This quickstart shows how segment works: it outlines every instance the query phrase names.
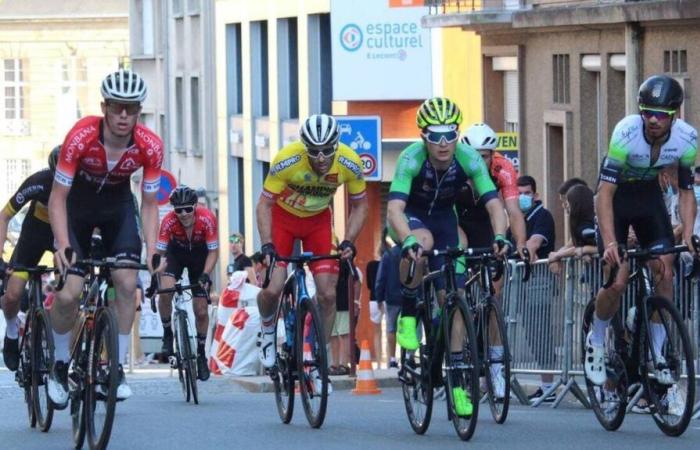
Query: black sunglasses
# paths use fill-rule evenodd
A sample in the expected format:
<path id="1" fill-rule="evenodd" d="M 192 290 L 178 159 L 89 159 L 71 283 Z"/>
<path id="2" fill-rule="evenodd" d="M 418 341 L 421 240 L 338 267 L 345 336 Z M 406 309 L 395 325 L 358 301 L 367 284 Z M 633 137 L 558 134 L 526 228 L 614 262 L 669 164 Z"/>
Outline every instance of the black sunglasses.
<path id="1" fill-rule="evenodd" d="M 107 102 L 107 110 L 112 114 L 120 115 L 125 109 L 127 115 L 136 115 L 140 111 L 141 107 L 140 103 L 123 103 Z"/>
<path id="2" fill-rule="evenodd" d="M 187 206 L 183 207 L 178 207 L 174 208 L 174 212 L 179 215 L 182 214 L 188 214 L 193 212 L 194 210 L 194 206 Z"/>

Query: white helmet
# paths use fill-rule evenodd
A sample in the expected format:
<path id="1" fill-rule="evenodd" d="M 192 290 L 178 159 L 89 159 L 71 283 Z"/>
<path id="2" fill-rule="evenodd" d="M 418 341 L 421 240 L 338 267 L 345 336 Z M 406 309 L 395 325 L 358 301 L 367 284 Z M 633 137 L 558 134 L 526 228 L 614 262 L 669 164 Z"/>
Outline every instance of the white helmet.
<path id="1" fill-rule="evenodd" d="M 145 81 L 136 73 L 129 70 L 121 69 L 108 75 L 103 81 L 101 87 L 101 93 L 105 100 L 111 100 L 123 102 L 137 102 L 141 103 L 145 100 L 147 93 L 147 89 Z"/>
<path id="2" fill-rule="evenodd" d="M 339 127 L 336 120 L 332 116 L 325 114 L 314 114 L 307 118 L 302 125 L 300 129 L 300 139 L 306 147 L 325 147 L 337 145 L 339 138 Z"/>
<path id="3" fill-rule="evenodd" d="M 463 137 L 462 136 L 461 142 L 469 145 L 477 150 L 496 150 L 498 140 L 496 134 L 492 128 L 483 123 L 478 123 L 473 125 L 468 129 Z"/>

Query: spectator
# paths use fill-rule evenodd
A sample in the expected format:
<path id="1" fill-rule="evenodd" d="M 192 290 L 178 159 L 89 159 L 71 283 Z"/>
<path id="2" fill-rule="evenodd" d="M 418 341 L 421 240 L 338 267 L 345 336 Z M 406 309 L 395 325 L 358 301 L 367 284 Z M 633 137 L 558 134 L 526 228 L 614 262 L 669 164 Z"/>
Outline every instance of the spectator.
<path id="1" fill-rule="evenodd" d="M 372 358 L 379 364 L 381 357 L 382 350 L 381 341 L 381 321 L 384 309 L 384 303 L 377 300 L 375 283 L 379 264 L 379 260 L 372 260 L 367 263 L 366 270 L 366 275 L 367 281 L 366 285 L 369 292 L 369 306 L 370 320 L 372 324 L 373 332 L 373 337 Z"/>
<path id="2" fill-rule="evenodd" d="M 336 311 L 335 318 L 331 334 L 331 365 L 329 369 L 329 375 L 349 375 L 350 349 L 349 333 L 350 329 L 349 310 L 349 300 L 350 290 L 348 287 L 348 282 L 351 277 L 347 264 L 340 264 L 340 268 L 336 290 Z M 353 286 L 352 293 L 354 297 L 355 307 L 355 313 L 359 312 L 359 301 L 361 293 L 362 277 L 361 271 L 356 268 L 358 277 Z"/>
<path id="3" fill-rule="evenodd" d="M 387 345 L 387 350 L 389 358 L 389 368 L 398 368 L 398 364 L 395 357 L 396 351 L 396 339 L 397 323 L 403 300 L 402 291 L 402 287 L 399 277 L 399 266 L 401 259 L 401 247 L 393 242 L 389 237 L 385 237 L 385 250 L 382 255 L 378 269 L 375 285 L 375 293 L 376 297 L 379 302 L 384 302 L 386 317 Z"/>
<path id="4" fill-rule="evenodd" d="M 253 268 L 253 264 L 250 258 L 243 253 L 245 241 L 244 237 L 241 233 L 235 232 L 229 237 L 231 255 L 232 254 L 234 258 L 233 263 L 229 264 L 227 268 L 227 274 L 230 275 L 236 271 L 241 271 L 245 270 L 248 274 L 247 278 L 247 282 L 251 284 L 257 284 L 257 279 Z"/>
<path id="5" fill-rule="evenodd" d="M 519 201 L 521 209 L 525 215 L 527 240 L 526 245 L 531 254 L 537 255 L 537 259 L 545 259 L 554 248 L 555 236 L 555 226 L 553 216 L 543 205 L 539 198 L 536 182 L 533 177 L 525 175 L 518 178 Z M 537 360 L 540 367 L 553 370 L 555 361 L 554 349 L 550 346 L 538 345 L 538 338 L 548 343 L 553 341 L 552 329 L 555 325 L 552 321 L 552 314 L 551 293 L 554 286 L 545 278 L 531 280 L 526 291 L 530 297 L 523 304 L 527 304 L 528 312 L 537 311 L 541 316 L 541 324 L 547 324 L 541 327 L 534 327 L 531 322 L 524 323 L 526 337 Z M 540 398 L 553 387 L 553 374 L 542 374 L 541 379 L 541 386 L 528 398 L 533 401 Z M 552 393 L 545 398 L 544 402 L 553 402 L 557 397 Z"/>
<path id="6" fill-rule="evenodd" d="M 566 200 L 566 195 L 569 190 L 573 187 L 577 185 L 582 185 L 588 187 L 586 181 L 580 178 L 576 177 L 572 177 L 564 181 L 560 186 L 558 190 L 558 194 L 563 207 Z"/>
<path id="7" fill-rule="evenodd" d="M 576 185 L 567 191 L 564 206 L 565 213 L 569 214 L 569 230 L 571 238 L 571 244 L 568 244 L 556 251 L 551 252 L 548 257 L 550 270 L 558 275 L 561 271 L 561 259 L 567 257 L 588 255 L 597 253 L 596 240 L 595 241 L 594 206 L 593 192 L 585 185 Z"/>
<path id="8" fill-rule="evenodd" d="M 680 219 L 679 210 L 678 180 L 677 171 L 677 167 L 674 166 L 670 169 L 665 169 L 660 172 L 659 176 L 659 180 L 664 196 L 664 200 L 673 230 L 674 242 L 676 243 L 680 243 L 682 238 L 682 224 Z"/>

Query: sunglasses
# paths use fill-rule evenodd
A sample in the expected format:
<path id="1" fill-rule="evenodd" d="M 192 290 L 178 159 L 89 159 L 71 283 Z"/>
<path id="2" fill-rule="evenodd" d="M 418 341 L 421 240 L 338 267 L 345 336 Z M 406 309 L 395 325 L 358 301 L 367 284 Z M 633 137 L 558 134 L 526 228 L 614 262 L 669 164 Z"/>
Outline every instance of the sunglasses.
<path id="1" fill-rule="evenodd" d="M 331 147 L 311 148 L 307 148 L 307 153 L 310 158 L 315 159 L 319 158 L 321 154 L 326 158 L 330 158 L 335 154 L 337 147 L 335 146 L 329 146 Z"/>
<path id="2" fill-rule="evenodd" d="M 128 116 L 134 115 L 138 114 L 141 108 L 140 103 L 127 103 L 129 104 L 109 102 L 107 104 L 107 110 L 112 114 L 121 115 L 124 110 Z"/>
<path id="3" fill-rule="evenodd" d="M 676 111 L 672 110 L 652 109 L 653 108 L 640 107 L 640 112 L 643 118 L 648 119 L 655 118 L 658 120 L 666 120 L 674 116 Z"/>
<path id="4" fill-rule="evenodd" d="M 238 236 L 231 236 L 229 239 L 230 243 L 239 243 L 241 242 L 241 238 Z"/>
<path id="5" fill-rule="evenodd" d="M 194 210 L 194 206 L 186 206 L 184 207 L 178 207 L 174 208 L 174 210 L 175 214 L 179 215 L 184 214 L 189 214 L 193 212 Z"/>
<path id="6" fill-rule="evenodd" d="M 459 137 L 459 133 L 457 130 L 453 130 L 444 132 L 439 132 L 427 130 L 426 132 L 422 133 L 422 135 L 426 141 L 432 144 L 441 144 L 444 139 L 446 144 L 450 144 L 456 141 Z"/>

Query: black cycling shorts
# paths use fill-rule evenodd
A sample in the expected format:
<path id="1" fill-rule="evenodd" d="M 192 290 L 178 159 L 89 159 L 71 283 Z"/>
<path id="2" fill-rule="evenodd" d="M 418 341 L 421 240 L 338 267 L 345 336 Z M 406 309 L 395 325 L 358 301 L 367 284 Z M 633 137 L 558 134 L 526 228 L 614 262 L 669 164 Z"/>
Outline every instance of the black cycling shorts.
<path id="1" fill-rule="evenodd" d="M 38 219 L 28 213 L 23 222 L 19 239 L 11 257 L 10 264 L 20 266 L 33 267 L 37 266 L 45 252 L 54 252 L 54 238 L 51 228 L 49 224 Z"/>
<path id="2" fill-rule="evenodd" d="M 467 246 L 473 248 L 480 248 L 491 247 L 493 244 L 495 235 L 492 228 L 489 215 L 484 219 L 474 219 L 465 217 L 461 217 L 459 221 L 460 228 L 465 232 L 467 239 Z"/>
<path id="3" fill-rule="evenodd" d="M 632 227 L 639 243 L 643 248 L 662 247 L 671 247 L 674 241 L 673 231 L 660 186 L 656 180 L 647 182 L 625 183 L 619 185 L 614 195 L 613 204 L 615 236 L 619 245 L 626 246 L 629 233 L 629 227 Z M 604 250 L 604 246 L 598 229 L 598 250 L 602 256 Z"/>
<path id="4" fill-rule="evenodd" d="M 179 281 L 185 268 L 187 269 L 189 282 L 191 284 L 196 284 L 203 272 L 206 260 L 208 254 L 208 250 L 206 246 L 191 249 L 193 250 L 173 248 L 170 245 L 166 253 L 167 264 L 163 275 L 172 277 Z M 206 297 L 206 293 L 201 286 L 192 289 L 193 296 L 198 297 Z"/>
<path id="5" fill-rule="evenodd" d="M 78 259 L 86 258 L 90 255 L 93 230 L 99 228 L 105 252 L 105 257 L 113 257 L 119 260 L 127 260 L 139 263 L 141 258 L 142 243 L 139 233 L 139 227 L 136 209 L 131 193 L 127 191 L 126 195 L 120 191 L 107 191 L 98 193 L 84 189 L 77 191 L 74 185 L 69 195 L 67 203 L 69 230 L 69 239 Z M 84 277 L 86 273 L 86 268 L 75 265 L 68 272 Z"/>

